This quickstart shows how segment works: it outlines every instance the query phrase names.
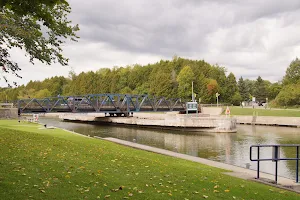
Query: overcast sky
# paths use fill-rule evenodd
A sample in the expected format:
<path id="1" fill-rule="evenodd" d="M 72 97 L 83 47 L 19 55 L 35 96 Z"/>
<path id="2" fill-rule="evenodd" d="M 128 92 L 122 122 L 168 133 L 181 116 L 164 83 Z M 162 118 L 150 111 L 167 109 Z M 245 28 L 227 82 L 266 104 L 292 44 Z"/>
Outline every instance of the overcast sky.
<path id="1" fill-rule="evenodd" d="M 13 57 L 21 66 L 23 79 L 17 81 L 22 85 L 30 80 L 38 80 L 57 75 L 67 76 L 69 71 L 72 66 L 76 73 L 107 67 L 131 65 L 136 63 L 143 64 L 154 63 L 162 59 L 171 59 L 175 55 L 182 57 L 194 59 L 203 59 L 212 64 L 218 64 L 227 68 L 227 72 L 233 72 L 237 78 L 241 76 L 245 78 L 256 79 L 258 75 L 273 82 L 281 80 L 287 67 L 293 59 L 300 55 L 300 0 L 294 0 L 180 0 L 129 0 L 123 1 L 101 0 L 68 0 L 73 10 L 69 17 L 74 23 L 78 23 L 81 29 L 78 34 L 81 38 L 78 43 L 68 42 L 64 45 L 64 54 L 70 59 L 69 66 L 63 67 L 56 64 L 49 66 L 37 62 L 34 66 L 30 64 L 21 50 L 14 50 Z"/>

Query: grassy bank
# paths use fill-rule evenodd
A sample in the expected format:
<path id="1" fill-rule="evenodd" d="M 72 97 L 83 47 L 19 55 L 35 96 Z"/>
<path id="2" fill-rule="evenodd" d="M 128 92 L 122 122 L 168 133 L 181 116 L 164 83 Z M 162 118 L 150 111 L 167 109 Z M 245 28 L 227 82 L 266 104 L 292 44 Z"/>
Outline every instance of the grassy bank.
<path id="1" fill-rule="evenodd" d="M 255 111 L 258 115 L 259 116 L 272 116 L 289 117 L 300 117 L 300 109 L 299 111 L 295 110 L 288 110 L 270 109 L 260 109 L 246 108 L 238 107 L 232 106 L 234 107 L 230 107 L 230 114 L 233 115 L 248 115 L 252 116 Z"/>
<path id="2" fill-rule="evenodd" d="M 0 199 L 130 199 L 249 199 L 300 199 L 298 194 L 282 190 L 254 182 L 239 179 L 222 174 L 223 170 L 192 162 L 125 147 L 105 141 L 83 137 L 58 129 L 40 129 L 38 125 L 21 122 L 2 120 L 0 124 L 0 147 L 1 151 L 0 158 Z"/>

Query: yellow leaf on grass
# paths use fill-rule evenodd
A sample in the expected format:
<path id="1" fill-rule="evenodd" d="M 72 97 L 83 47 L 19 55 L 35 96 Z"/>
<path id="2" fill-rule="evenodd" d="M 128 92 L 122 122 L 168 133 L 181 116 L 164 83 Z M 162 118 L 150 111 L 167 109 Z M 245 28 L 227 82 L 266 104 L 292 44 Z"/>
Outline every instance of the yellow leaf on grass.
<path id="1" fill-rule="evenodd" d="M 226 189 L 227 190 L 223 190 L 226 192 L 230 192 L 230 190 Z"/>

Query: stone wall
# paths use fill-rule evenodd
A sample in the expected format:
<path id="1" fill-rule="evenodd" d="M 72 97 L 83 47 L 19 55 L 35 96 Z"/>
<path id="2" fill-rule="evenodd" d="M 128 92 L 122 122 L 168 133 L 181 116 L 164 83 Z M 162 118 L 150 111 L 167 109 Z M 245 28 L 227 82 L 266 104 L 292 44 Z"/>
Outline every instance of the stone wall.
<path id="1" fill-rule="evenodd" d="M 18 109 L 16 108 L 0 108 L 0 118 L 3 118 L 1 119 L 5 118 L 14 119 L 18 118 Z"/>

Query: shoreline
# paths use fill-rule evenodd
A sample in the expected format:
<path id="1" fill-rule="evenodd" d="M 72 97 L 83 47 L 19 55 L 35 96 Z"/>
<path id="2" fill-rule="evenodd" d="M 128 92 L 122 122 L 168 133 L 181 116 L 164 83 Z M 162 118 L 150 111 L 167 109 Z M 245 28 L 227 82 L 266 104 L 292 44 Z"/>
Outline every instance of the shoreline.
<path id="1" fill-rule="evenodd" d="M 244 176 L 241 180 L 240 175 L 245 175 L 244 171 L 237 176 L 231 170 L 235 171 L 235 166 L 228 165 L 227 170 L 217 166 L 211 166 L 203 161 L 211 162 L 205 158 L 200 163 L 192 159 L 202 159 L 190 155 L 191 159 L 181 158 L 182 154 L 171 153 L 179 156 L 169 155 L 164 152 L 151 152 L 146 145 L 142 148 L 132 146 L 138 144 L 123 145 L 108 140 L 115 140 L 108 138 L 99 140 L 95 138 L 87 139 L 75 133 L 58 128 L 41 129 L 41 124 L 25 122 L 23 127 L 16 121 L 3 120 L 0 124 L 1 128 L 1 138 L 4 160 L 14 161 L 19 170 L 10 173 L 6 173 L 1 178 L 2 183 L 10 186 L 0 194 L 2 199 L 24 199 L 24 194 L 17 193 L 21 188 L 33 198 L 53 199 L 96 198 L 124 199 L 132 196 L 136 199 L 185 199 L 199 199 L 208 197 L 214 199 L 241 199 L 246 197 L 253 199 L 298 199 L 299 193 L 281 185 L 262 184 Z M 3 162 L 2 171 L 6 172 L 13 167 L 10 162 Z M 37 172 L 30 169 L 42 169 Z M 45 176 L 51 179 L 40 179 Z M 19 182 L 13 182 L 16 178 Z M 273 192 L 272 197 L 268 193 Z"/>
<path id="2" fill-rule="evenodd" d="M 262 172 L 260 172 L 260 179 L 255 179 L 257 171 L 253 170 L 244 168 L 237 166 L 219 162 L 207 159 L 184 154 L 171 151 L 154 147 L 149 146 L 128 141 L 123 140 L 115 138 L 107 137 L 108 138 L 95 137 L 95 138 L 112 142 L 118 144 L 142 150 L 173 157 L 177 158 L 191 161 L 203 164 L 208 166 L 226 170 L 231 172 L 224 172 L 224 174 L 242 179 L 247 180 L 253 181 L 261 183 L 283 189 L 295 192 L 300 194 L 300 183 L 296 183 L 294 180 L 284 177 L 278 176 L 278 183 L 274 185 L 274 175 Z"/>
<path id="3" fill-rule="evenodd" d="M 257 171 L 237 166 L 211 160 L 203 158 L 175 152 L 168 150 L 150 146 L 136 143 L 128 141 L 115 138 L 107 137 L 104 138 L 96 136 L 92 137 L 85 135 L 72 131 L 66 129 L 53 126 L 56 129 L 60 129 L 73 134 L 87 138 L 92 139 L 98 139 L 103 140 L 137 149 L 150 152 L 182 159 L 191 161 L 203 164 L 211 167 L 215 167 L 221 169 L 227 170 L 230 172 L 224 172 L 224 174 L 246 180 L 258 182 L 264 184 L 283 189 L 298 193 L 300 194 L 300 183 L 296 183 L 293 179 L 285 178 L 287 177 L 278 176 L 278 182 L 276 185 L 274 182 L 274 175 L 268 173 L 260 172 L 260 179 L 255 179 Z"/>

